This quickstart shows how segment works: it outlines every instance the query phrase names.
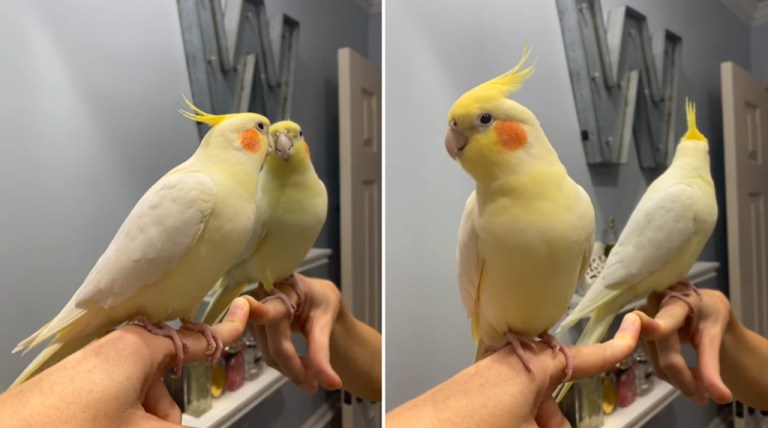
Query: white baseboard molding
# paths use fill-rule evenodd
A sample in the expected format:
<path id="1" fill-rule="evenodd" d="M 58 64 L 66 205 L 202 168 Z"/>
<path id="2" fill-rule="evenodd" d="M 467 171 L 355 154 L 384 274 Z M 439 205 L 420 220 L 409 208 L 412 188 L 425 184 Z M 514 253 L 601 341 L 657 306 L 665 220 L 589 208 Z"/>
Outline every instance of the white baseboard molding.
<path id="1" fill-rule="evenodd" d="M 327 425 L 333 418 L 336 412 L 339 410 L 334 401 L 327 401 L 318 408 L 301 426 L 301 428 L 321 428 Z"/>

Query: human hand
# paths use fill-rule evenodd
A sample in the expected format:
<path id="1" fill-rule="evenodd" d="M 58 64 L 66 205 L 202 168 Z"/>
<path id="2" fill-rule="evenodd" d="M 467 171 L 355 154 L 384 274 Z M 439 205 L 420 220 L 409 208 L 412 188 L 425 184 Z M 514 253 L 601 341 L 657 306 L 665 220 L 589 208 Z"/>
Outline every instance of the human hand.
<path id="1" fill-rule="evenodd" d="M 341 295 L 337 287 L 330 281 L 306 277 L 296 273 L 296 280 L 305 292 L 306 296 L 302 312 L 296 314 L 293 320 L 289 320 L 289 311 L 281 300 L 271 300 L 263 304 L 250 296 L 246 296 L 250 305 L 250 319 L 256 326 L 255 330 L 266 364 L 282 373 L 307 392 L 312 394 L 316 392 L 319 385 L 328 390 L 340 389 L 342 384 L 340 377 L 332 367 L 330 359 L 330 338 L 341 308 Z M 291 332 L 299 332 L 307 339 L 308 353 L 306 357 L 299 356 L 291 340 Z M 291 301 L 297 303 L 298 297 L 290 286 L 279 285 L 280 290 L 284 292 Z M 262 299 L 266 294 L 260 287 L 257 291 Z"/>
<path id="2" fill-rule="evenodd" d="M 457 427 L 471 426 L 494 427 L 524 426 L 529 427 L 570 427 L 552 396 L 555 389 L 562 381 L 566 370 L 566 362 L 561 352 L 554 352 L 548 345 L 538 342 L 530 360 L 532 371 L 528 372 L 510 347 L 505 347 L 464 370 L 421 396 L 387 413 L 387 426 L 398 427 Z M 640 330 L 640 321 L 635 314 L 627 314 L 613 339 L 601 344 L 569 347 L 574 363 L 572 375 L 573 380 L 591 377 L 605 372 L 632 353 L 636 346 Z"/>
<path id="3" fill-rule="evenodd" d="M 17 427 L 68 426 L 91 427 L 121 426 L 128 427 L 174 427 L 181 423 L 181 413 L 162 381 L 163 374 L 175 364 L 175 350 L 171 340 L 150 333 L 141 327 L 129 325 L 99 339 L 31 379 L 9 390 L 0 396 L 0 426 L 13 428 Z M 248 317 L 248 307 L 244 299 L 236 299 L 222 322 L 214 327 L 225 346 L 237 340 L 244 330 Z M 207 358 L 208 345 L 202 334 L 181 329 L 178 336 L 190 347 L 184 362 L 193 362 Z"/>
<path id="4" fill-rule="evenodd" d="M 701 296 L 692 293 L 688 296 L 696 312 L 690 317 L 690 307 L 678 299 L 668 299 L 662 304 L 663 294 L 653 293 L 647 298 L 647 303 L 636 312 L 641 319 L 641 334 L 644 346 L 657 376 L 678 388 L 682 393 L 700 404 L 706 403 L 709 398 L 718 403 L 727 403 L 733 400 L 733 395 L 721 378 L 720 367 L 720 348 L 724 337 L 731 321 L 731 304 L 720 291 L 701 289 Z M 681 353 L 682 344 L 690 344 L 697 352 L 697 367 L 688 367 Z M 674 285 L 673 290 L 680 291 Z"/>

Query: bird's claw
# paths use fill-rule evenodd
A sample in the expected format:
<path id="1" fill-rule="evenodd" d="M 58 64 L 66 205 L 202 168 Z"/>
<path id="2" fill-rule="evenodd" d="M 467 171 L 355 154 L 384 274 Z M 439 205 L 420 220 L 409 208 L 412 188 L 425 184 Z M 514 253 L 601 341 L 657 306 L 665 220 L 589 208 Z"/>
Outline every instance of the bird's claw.
<path id="1" fill-rule="evenodd" d="M 176 355 L 176 363 L 174 367 L 174 377 L 181 377 L 183 365 L 185 355 L 190 351 L 189 347 L 186 343 L 182 341 L 177 331 L 165 323 L 152 324 L 146 316 L 137 316 L 129 323 L 131 324 L 140 326 L 150 333 L 160 336 L 169 338 L 173 343 Z"/>

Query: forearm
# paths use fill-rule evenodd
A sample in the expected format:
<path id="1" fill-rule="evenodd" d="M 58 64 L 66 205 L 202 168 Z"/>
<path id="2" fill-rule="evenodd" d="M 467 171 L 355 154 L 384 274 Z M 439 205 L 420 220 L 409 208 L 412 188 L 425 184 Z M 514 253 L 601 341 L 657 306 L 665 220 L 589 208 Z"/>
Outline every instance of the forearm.
<path id="1" fill-rule="evenodd" d="M 330 339 L 331 365 L 341 378 L 344 389 L 358 397 L 373 401 L 381 401 L 382 369 L 381 357 L 382 353 L 381 336 L 375 329 L 358 320 L 342 304 Z"/>
<path id="2" fill-rule="evenodd" d="M 389 412 L 386 417 L 386 425 L 393 428 L 404 427 L 467 427 L 471 426 L 494 427 L 521 426 L 533 407 L 536 394 L 536 383 L 529 377 L 543 375 L 540 371 L 526 372 L 517 358 L 505 349 L 465 369 L 453 377 L 420 396 Z"/>
<path id="3" fill-rule="evenodd" d="M 721 376 L 724 382 L 732 391 L 734 398 L 751 407 L 764 410 L 768 409 L 768 340 L 745 327 L 732 315 L 723 340 L 720 352 L 721 366 Z"/>

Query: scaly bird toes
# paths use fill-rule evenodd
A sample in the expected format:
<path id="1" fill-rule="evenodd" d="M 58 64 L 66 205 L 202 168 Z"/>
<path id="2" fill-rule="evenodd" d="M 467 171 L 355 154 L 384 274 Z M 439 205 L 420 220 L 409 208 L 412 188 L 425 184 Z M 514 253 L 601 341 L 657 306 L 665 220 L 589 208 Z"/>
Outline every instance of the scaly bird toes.
<path id="1" fill-rule="evenodd" d="M 306 298 L 306 294 L 295 275 L 296 274 L 292 274 L 286 278 L 278 283 L 278 285 L 283 284 L 290 286 L 293 289 L 297 296 L 297 302 L 295 306 L 295 314 L 301 314 L 303 309 Z"/>
<path id="2" fill-rule="evenodd" d="M 206 351 L 206 354 L 211 356 L 212 362 L 216 362 L 219 358 L 224 348 L 222 341 L 214 329 L 210 326 L 204 323 L 181 319 L 181 328 L 201 333 L 206 339 L 208 347 Z"/>
<path id="3" fill-rule="evenodd" d="M 156 335 L 169 338 L 173 343 L 176 355 L 176 363 L 174 367 L 176 377 L 181 376 L 185 355 L 189 352 L 189 348 L 187 344 L 182 341 L 177 331 L 166 324 L 167 323 L 152 324 L 146 316 L 137 316 L 129 323 L 140 326 L 149 332 Z"/>
<path id="4" fill-rule="evenodd" d="M 516 354 L 527 371 L 532 372 L 532 368 L 530 360 L 524 351 L 524 347 L 528 347 L 533 353 L 536 349 L 535 343 L 532 339 L 514 334 L 515 333 L 508 332 L 505 336 L 505 342 L 500 345 L 488 345 L 485 349 L 486 354 L 491 354 L 507 346 L 511 346 L 515 354 Z"/>
<path id="5" fill-rule="evenodd" d="M 665 295 L 661 303 L 662 307 L 670 298 L 677 298 L 687 305 L 690 311 L 689 316 L 693 317 L 696 315 L 697 311 L 695 306 L 691 299 L 694 294 L 701 298 L 701 292 L 689 282 L 680 282 L 661 293 Z M 682 291 L 672 290 L 673 287 L 677 289 L 682 289 Z"/>
<path id="6" fill-rule="evenodd" d="M 281 300 L 286 306 L 289 313 L 289 322 L 292 322 L 297 311 L 297 307 L 283 292 L 276 288 L 274 288 L 272 294 L 265 298 L 259 301 L 263 304 L 271 300 Z"/>
<path id="7" fill-rule="evenodd" d="M 543 343 L 549 346 L 555 353 L 560 352 L 564 355 L 566 362 L 566 373 L 564 378 L 562 382 L 565 382 L 569 381 L 572 375 L 573 367 L 573 357 L 569 349 L 553 335 L 547 332 L 546 332 L 539 336 Z"/>

